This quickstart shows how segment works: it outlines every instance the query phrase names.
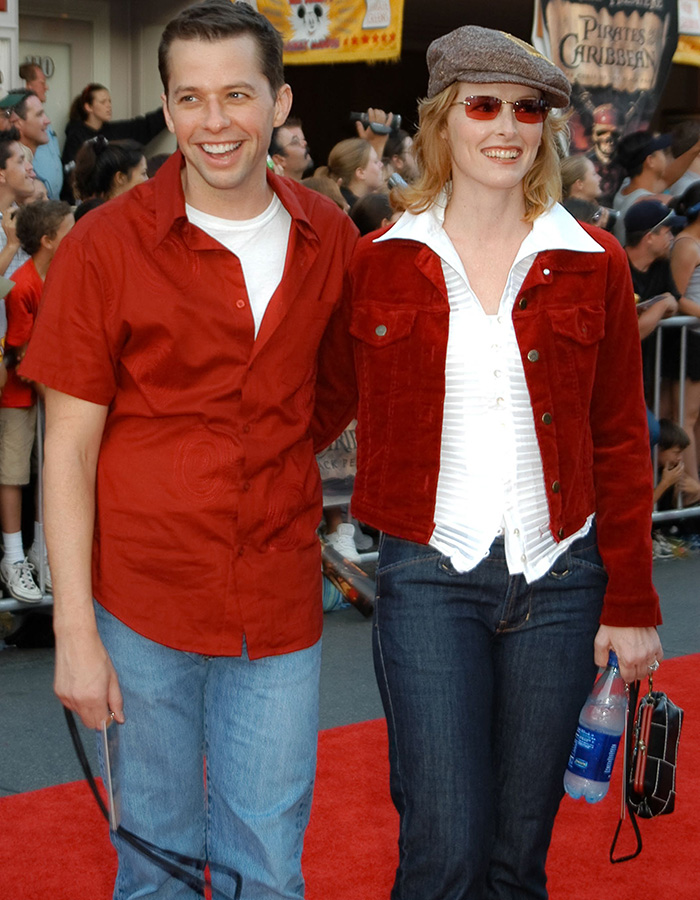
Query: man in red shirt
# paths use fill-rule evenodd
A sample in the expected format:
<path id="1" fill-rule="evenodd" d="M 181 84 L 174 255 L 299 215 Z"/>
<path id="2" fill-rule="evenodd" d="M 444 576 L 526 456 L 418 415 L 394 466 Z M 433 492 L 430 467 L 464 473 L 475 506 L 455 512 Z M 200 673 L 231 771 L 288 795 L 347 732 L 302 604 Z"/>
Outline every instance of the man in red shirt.
<path id="1" fill-rule="evenodd" d="M 302 897 L 301 847 L 310 806 L 315 760 L 318 679 L 322 622 L 320 552 L 315 530 L 322 511 L 315 451 L 331 441 L 353 415 L 343 382 L 352 366 L 341 286 L 356 236 L 349 219 L 326 199 L 267 171 L 266 156 L 273 127 L 287 120 L 292 94 L 283 77 L 281 36 L 246 4 L 212 0 L 187 9 L 166 26 L 159 52 L 165 116 L 180 148 L 150 181 L 90 213 L 67 238 L 53 266 L 23 373 L 46 386 L 46 531 L 54 585 L 57 695 L 93 729 L 112 716 L 117 721 L 123 827 L 170 851 L 209 862 L 214 886 L 226 890 L 221 865 L 241 872 L 246 898 Z M 118 839 L 120 896 L 194 896 Z"/>
<path id="2" fill-rule="evenodd" d="M 11 595 L 20 602 L 35 603 L 42 601 L 42 593 L 35 580 L 35 573 L 41 565 L 40 554 L 42 546 L 39 523 L 35 522 L 34 542 L 26 558 L 22 538 L 22 487 L 30 482 L 32 449 L 35 441 L 36 421 L 36 398 L 33 386 L 19 377 L 11 364 L 22 358 L 31 335 L 49 266 L 62 240 L 74 223 L 70 205 L 58 201 L 44 201 L 23 206 L 17 214 L 16 230 L 22 249 L 30 258 L 12 275 L 15 285 L 6 298 L 7 326 L 5 350 L 9 376 L 0 397 L 0 523 L 2 527 L 3 558 L 0 564 L 0 575 Z M 51 589 L 49 566 L 44 565 L 46 589 Z"/>

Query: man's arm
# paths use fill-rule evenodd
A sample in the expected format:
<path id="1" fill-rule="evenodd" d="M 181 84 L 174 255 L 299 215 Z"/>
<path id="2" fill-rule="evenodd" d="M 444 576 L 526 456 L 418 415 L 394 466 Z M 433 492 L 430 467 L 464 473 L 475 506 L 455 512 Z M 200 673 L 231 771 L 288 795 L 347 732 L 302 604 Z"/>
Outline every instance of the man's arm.
<path id="1" fill-rule="evenodd" d="M 671 293 L 666 292 L 663 296 L 663 299 L 656 302 L 651 306 L 638 314 L 638 325 L 640 336 L 640 340 L 646 338 L 654 331 L 661 319 L 675 315 L 678 310 L 678 303 Z"/>
<path id="2" fill-rule="evenodd" d="M 668 187 L 675 183 L 686 171 L 700 153 L 700 140 L 688 150 L 676 158 L 669 158 L 667 164 L 663 179 Z"/>
<path id="3" fill-rule="evenodd" d="M 56 642 L 55 692 L 64 705 L 78 714 L 88 728 L 98 729 L 113 711 L 117 721 L 124 722 L 122 699 L 115 670 L 98 634 L 93 608 L 91 562 L 95 509 L 95 488 L 97 461 L 108 408 L 47 388 L 46 393 L 46 430 L 44 480 L 45 528 L 54 589 L 54 627 Z"/>
<path id="4" fill-rule="evenodd" d="M 0 251 L 0 275 L 4 275 L 7 269 L 20 247 L 20 243 L 16 236 L 15 209 L 8 208 L 2 211 L 2 220 L 1 224 L 5 234 L 6 242 L 5 246 Z"/>

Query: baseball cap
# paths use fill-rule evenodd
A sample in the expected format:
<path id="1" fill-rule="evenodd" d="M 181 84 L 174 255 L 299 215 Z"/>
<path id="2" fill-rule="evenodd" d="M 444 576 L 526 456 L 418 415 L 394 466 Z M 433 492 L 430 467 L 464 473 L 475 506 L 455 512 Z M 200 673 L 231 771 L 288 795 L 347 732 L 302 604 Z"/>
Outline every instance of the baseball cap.
<path id="1" fill-rule="evenodd" d="M 620 141 L 617 148 L 617 161 L 629 172 L 642 164 L 646 158 L 656 151 L 670 147 L 673 137 L 669 134 L 656 135 L 647 131 L 639 131 L 624 136 Z"/>
<path id="2" fill-rule="evenodd" d="M 678 216 L 663 203 L 655 199 L 637 201 L 629 208 L 624 217 L 625 229 L 627 233 L 642 233 L 650 231 L 662 225 L 666 226 L 674 230 L 684 227 L 687 222 L 684 216 Z"/>

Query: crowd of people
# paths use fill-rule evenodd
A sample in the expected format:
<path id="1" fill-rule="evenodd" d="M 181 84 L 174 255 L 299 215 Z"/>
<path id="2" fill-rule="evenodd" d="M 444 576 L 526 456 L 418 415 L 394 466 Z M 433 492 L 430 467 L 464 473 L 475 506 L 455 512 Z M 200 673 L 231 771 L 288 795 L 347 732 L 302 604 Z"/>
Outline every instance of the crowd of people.
<path id="1" fill-rule="evenodd" d="M 118 727 L 122 823 L 167 856 L 209 863 L 213 887 L 232 891 L 231 872 L 241 875 L 245 898 L 303 897 L 300 859 L 314 776 L 321 633 L 318 454 L 357 418 L 358 452 L 353 514 L 381 534 L 374 633 L 375 666 L 389 731 L 392 797 L 400 816 L 400 856 L 392 900 L 469 900 L 546 896 L 545 862 L 578 713 L 600 667 L 615 650 L 625 680 L 640 679 L 661 660 L 659 599 L 651 582 L 652 437 L 659 430 L 657 497 L 699 501 L 700 349 L 690 334 L 681 426 L 670 423 L 679 392 L 679 342 L 664 340 L 661 424 L 644 407 L 655 387 L 652 363 L 661 320 L 679 313 L 700 317 L 700 135 L 686 124 L 671 136 L 642 132 L 623 136 L 612 104 L 595 109 L 590 155 L 563 157 L 571 84 L 549 60 L 505 33 L 466 25 L 430 44 L 429 81 L 415 136 L 402 129 L 397 115 L 372 107 L 316 167 L 282 71 L 282 40 L 266 19 L 245 4 L 206 0 L 179 13 L 165 28 L 159 51 L 163 110 L 115 123 L 107 87 L 90 83 L 74 101 L 61 156 L 44 109 L 47 85 L 39 66 L 22 66 L 26 87 L 0 100 L 0 273 L 10 278 L 0 412 L 0 505 L 4 550 L 0 573 L 11 595 L 27 604 L 42 600 L 36 576 L 55 594 L 56 694 L 89 728 Z M 21 525 L 22 487 L 30 481 L 37 394 L 46 407 L 45 520 L 49 560 L 37 541 L 25 555 Z M 121 896 L 176 896 L 172 872 L 115 835 Z M 179 148 L 150 179 L 144 145 L 166 126 Z M 337 509 L 328 513 L 327 538 L 346 556 L 356 555 L 355 533 Z"/>

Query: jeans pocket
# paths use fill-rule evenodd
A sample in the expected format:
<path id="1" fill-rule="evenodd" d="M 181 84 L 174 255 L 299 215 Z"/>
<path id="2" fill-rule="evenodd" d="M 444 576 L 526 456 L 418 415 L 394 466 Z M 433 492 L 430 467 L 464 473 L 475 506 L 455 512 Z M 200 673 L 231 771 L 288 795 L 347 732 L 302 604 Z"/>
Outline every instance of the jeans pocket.
<path id="1" fill-rule="evenodd" d="M 450 557 L 440 553 L 438 560 L 438 564 L 441 572 L 451 577 L 460 577 L 464 574 L 455 568 Z"/>
<path id="2" fill-rule="evenodd" d="M 423 564 L 432 559 L 438 559 L 442 556 L 437 550 L 429 545 L 420 544 L 390 535 L 382 534 L 379 546 L 379 558 L 376 572 L 377 578 L 387 572 Z"/>
<path id="3" fill-rule="evenodd" d="M 571 577 L 573 567 L 571 549 L 569 548 L 555 560 L 547 574 L 547 577 L 559 581 L 566 579 Z"/>

